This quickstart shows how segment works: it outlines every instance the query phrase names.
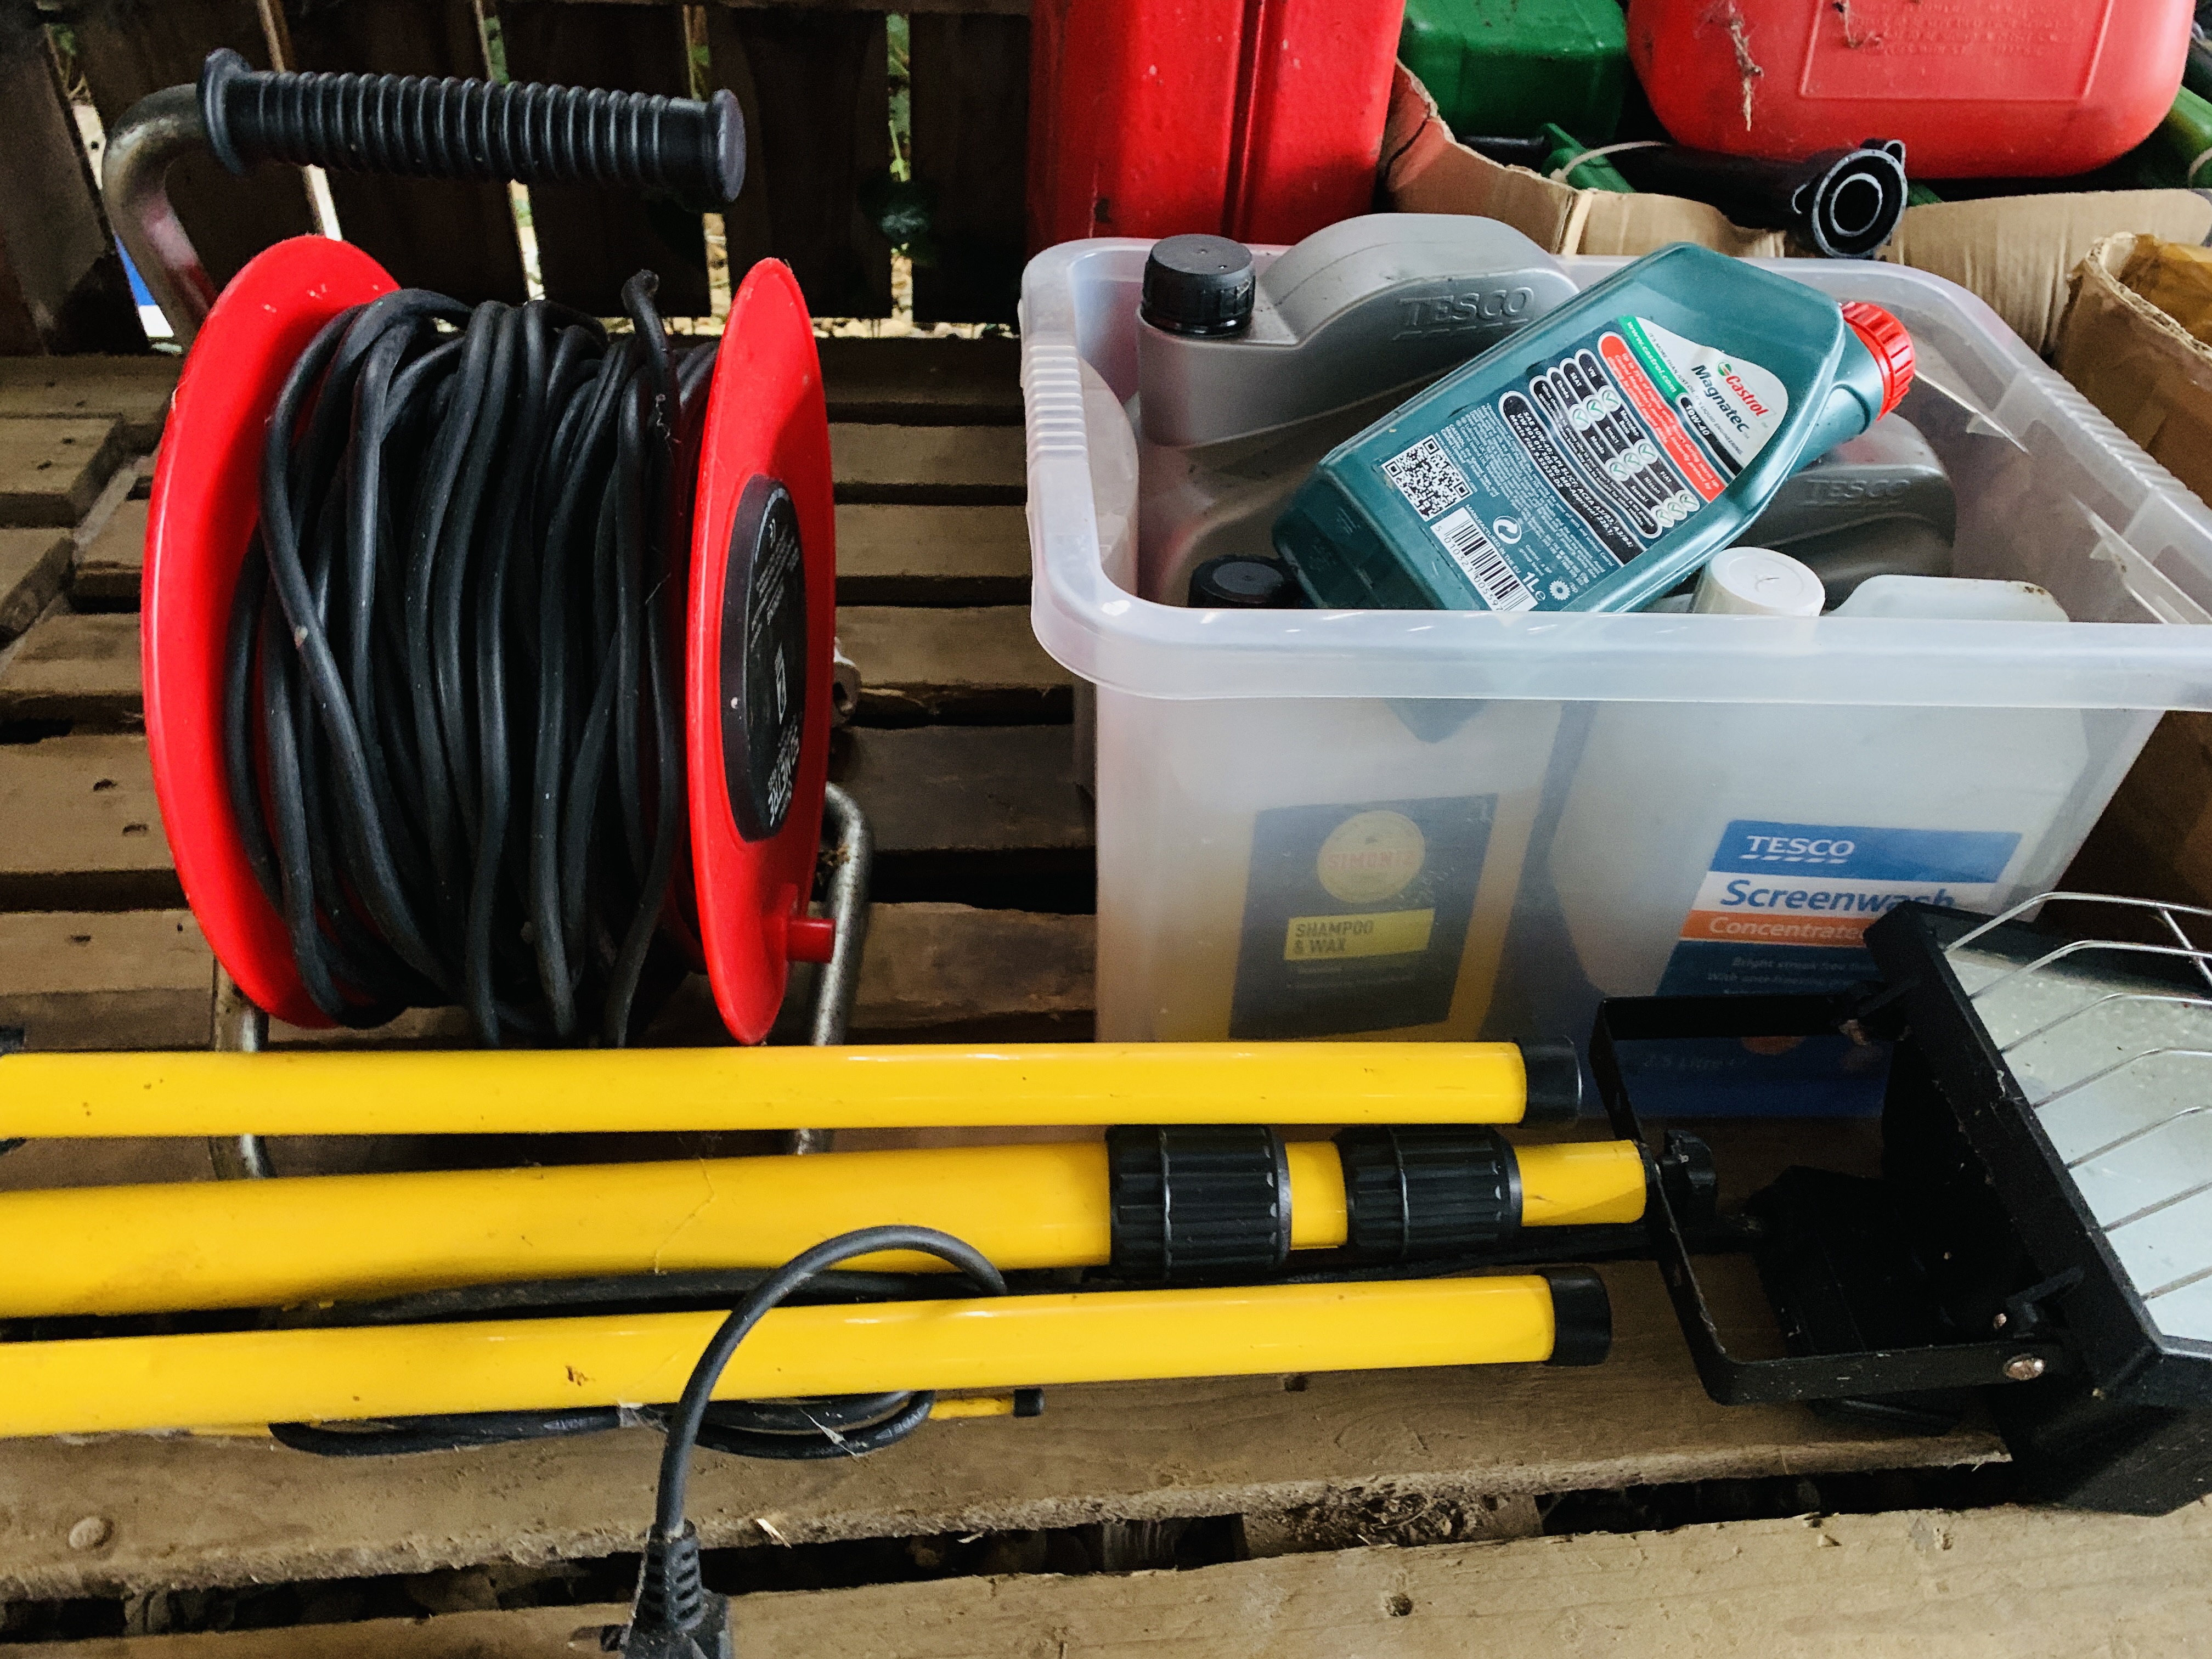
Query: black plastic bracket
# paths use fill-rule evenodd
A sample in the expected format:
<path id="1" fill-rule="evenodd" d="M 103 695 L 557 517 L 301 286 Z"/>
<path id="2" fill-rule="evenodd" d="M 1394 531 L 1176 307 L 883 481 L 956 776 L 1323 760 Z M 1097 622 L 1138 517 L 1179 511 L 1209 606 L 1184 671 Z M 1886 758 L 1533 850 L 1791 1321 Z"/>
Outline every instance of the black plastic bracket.
<path id="1" fill-rule="evenodd" d="M 1591 1069 L 1614 1134 L 1644 1146 L 1659 1176 L 1651 1182 L 1645 1220 L 1650 1243 L 1707 1395 L 1724 1405 L 1831 1401 L 2008 1384 L 2071 1370 L 2072 1355 L 2056 1343 L 2029 1339 L 1758 1359 L 1741 1359 L 1729 1351 L 1698 1278 L 1678 1210 L 1683 1183 L 1666 1177 L 1666 1148 L 1652 1148 L 1635 1113 L 1617 1050 L 1620 1042 L 1735 1036 L 1808 1036 L 1838 1033 L 1863 1006 L 1852 997 L 1729 996 L 1724 997 L 1613 999 L 1601 1004 L 1589 1048 Z"/>

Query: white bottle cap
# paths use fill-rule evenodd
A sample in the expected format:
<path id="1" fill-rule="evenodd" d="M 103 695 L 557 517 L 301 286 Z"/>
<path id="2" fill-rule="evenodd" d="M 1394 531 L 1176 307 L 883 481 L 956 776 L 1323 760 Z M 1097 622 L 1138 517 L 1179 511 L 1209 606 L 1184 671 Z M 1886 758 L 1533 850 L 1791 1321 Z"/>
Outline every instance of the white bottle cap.
<path id="1" fill-rule="evenodd" d="M 1741 546 L 1725 550 L 1713 557 L 1700 574 L 1691 608 L 1694 612 L 1817 617 L 1824 608 L 1826 594 L 1819 576 L 1806 564 L 1781 552 L 1762 548 Z"/>

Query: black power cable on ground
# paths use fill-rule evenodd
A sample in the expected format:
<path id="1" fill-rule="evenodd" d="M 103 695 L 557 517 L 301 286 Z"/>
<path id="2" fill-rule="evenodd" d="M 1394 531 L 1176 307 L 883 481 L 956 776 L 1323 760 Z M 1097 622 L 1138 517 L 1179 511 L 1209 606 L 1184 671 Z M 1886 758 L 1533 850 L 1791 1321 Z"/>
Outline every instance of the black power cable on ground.
<path id="1" fill-rule="evenodd" d="M 487 1285 L 410 1293 L 372 1303 L 314 1309 L 298 1322 L 329 1327 L 415 1324 L 542 1316 L 552 1311 L 574 1316 L 645 1309 L 723 1308 L 761 1291 L 781 1270 L 721 1269 Z M 896 1390 L 869 1395 L 710 1404 L 696 1437 L 701 1447 L 730 1455 L 777 1461 L 813 1461 L 864 1455 L 902 1440 L 927 1420 L 936 1403 L 932 1391 Z M 522 1440 L 563 1437 L 612 1431 L 631 1424 L 663 1428 L 673 1407 L 647 1407 L 629 1412 L 610 1407 L 552 1412 L 502 1411 L 435 1414 L 343 1423 L 272 1423 L 270 1436 L 288 1448 L 330 1458 L 399 1455 L 488 1447 Z M 783 1299 L 811 1303 L 926 1300 L 968 1294 L 957 1274 L 817 1271 Z M 1035 1415 L 1042 1396 L 1020 1389 L 1015 1415 Z"/>
<path id="2" fill-rule="evenodd" d="M 860 1229 L 831 1238 L 797 1255 L 746 1296 L 719 1328 L 699 1358 L 668 1421 L 660 1463 L 654 1520 L 646 1544 L 635 1601 L 622 1650 L 631 1659 L 727 1659 L 734 1652 L 726 1598 L 703 1588 L 697 1534 L 684 1516 L 690 1460 L 707 1422 L 714 1389 L 737 1348 L 765 1315 L 819 1274 L 854 1256 L 892 1250 L 917 1250 L 944 1260 L 988 1294 L 1004 1294 L 1006 1281 L 988 1260 L 968 1243 L 937 1230 L 900 1224 Z M 870 1431 L 883 1437 L 875 1444 L 847 1447 L 854 1452 L 876 1449 L 908 1432 L 927 1415 L 928 1395 L 916 1395 L 921 1412 L 894 1434 L 886 1423 Z"/>

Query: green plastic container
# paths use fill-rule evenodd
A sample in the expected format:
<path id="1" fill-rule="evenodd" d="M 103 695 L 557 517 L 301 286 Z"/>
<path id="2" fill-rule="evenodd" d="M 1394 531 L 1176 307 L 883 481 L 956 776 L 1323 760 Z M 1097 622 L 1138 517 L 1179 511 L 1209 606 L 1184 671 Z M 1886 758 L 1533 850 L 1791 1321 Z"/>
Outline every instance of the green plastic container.
<path id="1" fill-rule="evenodd" d="M 1565 173 L 1563 181 L 1576 188 L 1591 188 L 1617 193 L 1635 193 L 1634 189 L 1605 156 L 1588 156 Z M 1563 129 L 1558 124 L 1547 122 L 1537 134 L 1551 142 L 1553 148 L 1540 171 L 1549 178 L 1590 150 L 1593 147 Z"/>
<path id="2" fill-rule="evenodd" d="M 1400 60 L 1425 83 L 1455 133 L 1525 137 L 1552 122 L 1601 143 L 1611 138 L 1619 118 L 1626 70 L 1626 29 L 1619 0 L 1407 0 L 1400 43 Z"/>
<path id="3" fill-rule="evenodd" d="M 2178 90 L 2174 104 L 2149 144 L 2160 146 L 2169 165 L 2172 185 L 2193 188 L 2212 178 L 2212 161 L 2206 153 L 2212 150 L 2212 102 L 2185 86 Z"/>

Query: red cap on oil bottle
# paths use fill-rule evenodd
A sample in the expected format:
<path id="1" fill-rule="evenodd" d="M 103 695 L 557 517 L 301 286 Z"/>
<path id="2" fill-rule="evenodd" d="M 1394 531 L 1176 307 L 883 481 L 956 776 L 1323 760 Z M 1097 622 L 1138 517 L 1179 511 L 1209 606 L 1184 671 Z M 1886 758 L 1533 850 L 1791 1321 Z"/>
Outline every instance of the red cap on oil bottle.
<path id="1" fill-rule="evenodd" d="M 1905 325 L 1886 310 L 1868 301 L 1850 301 L 1840 307 L 1844 319 L 1875 362 L 1883 383 L 1882 416 L 1896 408 L 1911 385 L 1914 371 L 1914 348 Z"/>

